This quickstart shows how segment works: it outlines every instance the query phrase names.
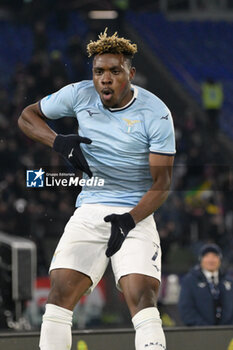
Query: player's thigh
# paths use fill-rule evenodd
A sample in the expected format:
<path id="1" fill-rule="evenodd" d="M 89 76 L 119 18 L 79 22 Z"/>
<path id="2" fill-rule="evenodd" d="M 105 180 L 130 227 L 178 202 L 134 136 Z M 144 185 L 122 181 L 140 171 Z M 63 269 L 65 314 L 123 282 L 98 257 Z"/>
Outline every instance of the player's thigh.
<path id="1" fill-rule="evenodd" d="M 48 299 L 48 303 L 54 304 L 68 309 L 72 310 L 79 300 L 91 286 L 92 282 L 89 276 L 77 271 L 69 269 L 55 269 L 51 271 L 50 277 L 51 283 L 51 288 Z"/>
<path id="2" fill-rule="evenodd" d="M 130 231 L 121 248 L 111 259 L 112 266 L 115 277 L 117 287 L 121 290 L 121 286 L 119 282 L 122 277 L 133 274 L 143 275 L 151 277 L 154 280 L 161 281 L 161 254 L 160 241 L 156 226 L 152 216 L 151 216 L 141 221 L 132 231 Z"/>
<path id="3" fill-rule="evenodd" d="M 70 219 L 66 226 L 63 234 L 54 253 L 49 272 L 60 269 L 64 269 L 73 270 L 89 277 L 92 282 L 90 290 L 93 290 L 101 278 L 107 266 L 109 260 L 105 254 L 108 239 L 106 223 L 103 221 L 104 214 L 99 206 L 91 205 L 86 205 L 77 209 L 74 214 Z"/>

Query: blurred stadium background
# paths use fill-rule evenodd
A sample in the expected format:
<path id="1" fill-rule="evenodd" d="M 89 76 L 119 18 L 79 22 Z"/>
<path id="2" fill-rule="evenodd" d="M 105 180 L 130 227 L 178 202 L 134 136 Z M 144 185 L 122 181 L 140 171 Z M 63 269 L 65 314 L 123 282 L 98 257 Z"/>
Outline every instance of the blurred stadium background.
<path id="1" fill-rule="evenodd" d="M 233 2 L 229 0 L 116 0 L 109 1 L 77 0 L 0 0 L 0 152 L 1 158 L 0 189 L 1 193 L 0 212 L 0 229 L 10 240 L 17 236 L 34 242 L 37 249 L 37 260 L 32 246 L 32 254 L 22 253 L 13 267 L 10 244 L 6 247 L 0 234 L 0 329 L 38 330 L 49 286 L 47 271 L 53 251 L 67 221 L 73 212 L 77 190 L 73 188 L 48 188 L 34 189 L 26 188 L 26 170 L 47 167 L 51 169 L 66 169 L 59 156 L 45 147 L 26 138 L 17 128 L 17 120 L 24 107 L 59 89 L 66 84 L 84 79 L 91 79 L 91 63 L 87 58 L 85 48 L 90 39 L 94 39 L 108 26 L 110 34 L 117 30 L 119 34 L 137 42 L 139 51 L 135 58 L 137 76 L 134 83 L 143 86 L 160 97 L 172 111 L 176 130 L 177 152 L 172 189 L 169 199 L 154 215 L 160 232 L 163 255 L 163 278 L 159 306 L 165 326 L 182 326 L 176 306 L 181 278 L 197 260 L 198 250 L 205 242 L 214 242 L 220 245 L 223 251 L 223 267 L 233 275 L 233 175 L 232 171 L 233 127 L 233 64 Z M 131 327 L 131 321 L 122 296 L 116 290 L 110 268 L 91 297 L 82 299 L 75 312 L 74 329 L 118 327 Z M 207 78 L 219 83 L 223 90 L 224 100 L 217 123 L 213 129 L 203 106 L 202 87 Z M 78 128 L 70 117 L 51 125 L 57 132 L 68 133 Z M 36 279 L 32 289 L 25 292 L 25 283 L 33 282 L 27 276 L 33 273 L 33 267 L 36 262 Z M 17 277 L 22 286 L 13 286 L 12 269 L 20 267 Z M 17 295 L 11 291 L 15 288 L 20 290 Z"/>

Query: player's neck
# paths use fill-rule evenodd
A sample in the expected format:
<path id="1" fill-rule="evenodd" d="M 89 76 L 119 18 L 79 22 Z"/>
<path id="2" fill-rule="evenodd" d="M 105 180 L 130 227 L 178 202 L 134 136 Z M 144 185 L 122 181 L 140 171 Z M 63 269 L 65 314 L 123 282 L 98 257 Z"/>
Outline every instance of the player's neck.
<path id="1" fill-rule="evenodd" d="M 125 97 L 124 97 L 118 107 L 117 105 L 116 108 L 123 108 L 125 107 L 132 102 L 134 96 L 134 92 L 130 87 L 130 89 L 127 93 Z"/>
<path id="2" fill-rule="evenodd" d="M 131 86 L 130 93 L 129 97 L 127 93 L 128 98 L 126 100 L 124 97 L 124 103 L 122 103 L 117 106 L 116 106 L 109 108 L 109 110 L 114 112 L 115 111 L 116 111 L 127 108 L 128 107 L 134 102 L 137 97 L 137 89 L 136 89 L 132 87 Z"/>

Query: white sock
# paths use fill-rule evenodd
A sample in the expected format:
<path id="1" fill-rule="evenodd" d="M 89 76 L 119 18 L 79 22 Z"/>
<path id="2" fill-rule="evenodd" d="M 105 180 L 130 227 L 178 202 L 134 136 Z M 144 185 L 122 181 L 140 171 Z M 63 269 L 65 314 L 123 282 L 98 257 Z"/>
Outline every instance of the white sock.
<path id="1" fill-rule="evenodd" d="M 53 304 L 47 304 L 45 313 L 43 317 L 43 320 L 41 328 L 40 341 L 39 345 L 41 350 L 70 350 L 72 343 L 71 331 L 72 319 L 73 312 L 67 309 L 57 306 Z"/>
<path id="2" fill-rule="evenodd" d="M 135 339 L 135 344 L 136 350 L 166 350 L 166 345 L 165 336 L 161 324 L 162 324 L 158 310 L 156 307 L 150 307 L 142 310 L 137 313 L 132 319 L 133 324 L 136 332 Z"/>

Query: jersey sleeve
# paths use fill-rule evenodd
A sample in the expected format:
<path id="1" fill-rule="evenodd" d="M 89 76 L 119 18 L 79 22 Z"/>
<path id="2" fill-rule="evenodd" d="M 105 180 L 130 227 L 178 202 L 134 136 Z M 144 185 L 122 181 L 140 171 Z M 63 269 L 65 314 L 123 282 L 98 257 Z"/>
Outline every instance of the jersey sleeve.
<path id="1" fill-rule="evenodd" d="M 173 121 L 171 114 L 168 108 L 163 108 L 158 112 L 150 114 L 152 115 L 148 119 L 147 124 L 146 122 L 147 133 L 149 141 L 149 149 L 151 153 L 154 153 L 168 155 L 173 155 L 176 153 L 175 144 L 175 137 Z"/>
<path id="2" fill-rule="evenodd" d="M 64 87 L 56 92 L 49 95 L 45 97 L 40 100 L 39 104 L 41 111 L 47 118 L 52 119 L 58 119 L 64 117 L 73 117 L 75 116 L 74 109 L 74 84 L 71 84 Z"/>

